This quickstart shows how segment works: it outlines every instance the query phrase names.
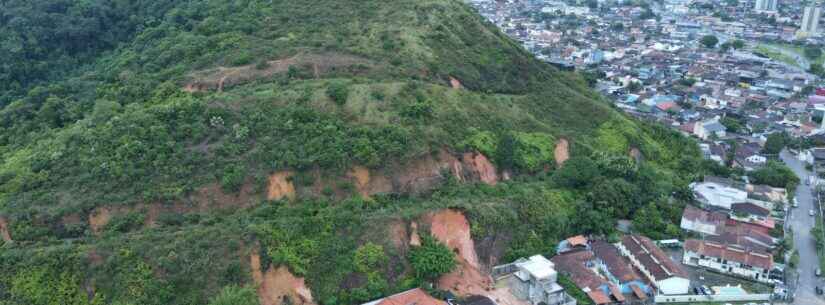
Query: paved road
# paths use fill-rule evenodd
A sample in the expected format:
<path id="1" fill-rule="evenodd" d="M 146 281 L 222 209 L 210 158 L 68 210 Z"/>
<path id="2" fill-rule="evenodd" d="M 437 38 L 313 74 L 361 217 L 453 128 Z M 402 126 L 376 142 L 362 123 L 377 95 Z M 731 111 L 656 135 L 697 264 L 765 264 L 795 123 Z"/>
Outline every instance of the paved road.
<path id="1" fill-rule="evenodd" d="M 814 291 L 815 285 L 822 285 L 821 281 L 815 276 L 814 271 L 818 265 L 818 260 L 813 237 L 809 234 L 814 225 L 814 218 L 808 214 L 811 209 L 816 209 L 810 187 L 802 183 L 796 188 L 796 197 L 799 203 L 799 207 L 791 210 L 789 224 L 794 233 L 794 244 L 800 255 L 799 273 L 800 275 L 798 288 L 796 292 L 795 300 L 793 304 L 804 305 L 825 305 L 825 300 L 817 296 Z M 803 180 L 811 174 L 805 169 L 804 164 L 787 151 L 783 151 L 781 155 L 782 160 Z"/>

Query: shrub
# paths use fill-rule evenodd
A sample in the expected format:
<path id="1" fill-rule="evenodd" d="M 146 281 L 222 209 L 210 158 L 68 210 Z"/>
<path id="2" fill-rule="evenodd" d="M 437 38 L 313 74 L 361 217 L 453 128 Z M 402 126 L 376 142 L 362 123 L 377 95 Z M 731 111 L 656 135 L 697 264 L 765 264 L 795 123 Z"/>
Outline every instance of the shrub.
<path id="1" fill-rule="evenodd" d="M 326 93 L 330 98 L 333 102 L 339 105 L 343 105 L 346 104 L 349 94 L 349 88 L 347 84 L 339 82 L 330 84 L 327 88 Z"/>
<path id="2" fill-rule="evenodd" d="M 259 305 L 259 300 L 255 290 L 250 287 L 242 287 L 231 285 L 223 288 L 219 294 L 209 302 L 209 305 Z"/>
<path id="3" fill-rule="evenodd" d="M 433 237 L 428 235 L 423 236 L 421 246 L 415 247 L 410 251 L 409 260 L 418 278 L 424 280 L 432 280 L 443 274 L 451 272 L 455 267 L 456 264 L 453 253 L 449 248 L 442 244 Z"/>

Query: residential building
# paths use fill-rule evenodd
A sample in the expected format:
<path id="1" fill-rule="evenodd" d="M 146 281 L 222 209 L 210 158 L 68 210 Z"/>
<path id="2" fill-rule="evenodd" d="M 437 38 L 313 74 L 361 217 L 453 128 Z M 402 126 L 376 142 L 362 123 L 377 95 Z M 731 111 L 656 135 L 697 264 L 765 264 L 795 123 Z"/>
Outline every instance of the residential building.
<path id="1" fill-rule="evenodd" d="M 731 218 L 738 221 L 750 223 L 771 229 L 775 227 L 775 222 L 771 216 L 770 210 L 766 208 L 750 202 L 744 202 L 742 203 L 736 203 L 731 205 Z"/>
<path id="2" fill-rule="evenodd" d="M 696 196 L 696 199 L 700 202 L 706 205 L 722 208 L 730 210 L 733 203 L 746 202 L 748 197 L 747 192 L 734 187 L 715 182 L 693 182 L 690 186 Z"/>
<path id="3" fill-rule="evenodd" d="M 755 4 L 755 8 L 754 8 L 756 12 L 776 12 L 777 10 L 777 0 L 756 0 Z"/>
<path id="4" fill-rule="evenodd" d="M 681 267 L 674 262 L 657 246 L 647 237 L 636 235 L 626 235 L 622 239 L 616 246 L 621 254 L 629 259 L 631 263 L 647 277 L 647 279 L 657 287 L 659 293 L 667 295 L 686 294 L 689 292 L 690 284 L 689 276 Z"/>
<path id="5" fill-rule="evenodd" d="M 817 6 L 808 6 L 804 8 L 803 15 L 802 23 L 800 27 L 801 36 L 806 36 L 814 35 L 818 32 L 818 28 L 821 15 L 821 7 Z"/>
<path id="6" fill-rule="evenodd" d="M 726 136 L 726 130 L 725 126 L 720 123 L 719 120 L 714 118 L 709 120 L 696 123 L 694 130 L 694 134 L 698 137 L 703 140 L 707 140 L 712 137 L 721 138 Z"/>
<path id="7" fill-rule="evenodd" d="M 723 232 L 728 215 L 720 212 L 710 212 L 688 205 L 684 209 L 680 225 L 681 228 L 685 230 L 708 235 L 719 235 Z"/>
<path id="8" fill-rule="evenodd" d="M 755 280 L 760 282 L 771 283 L 770 274 L 773 268 L 773 258 L 770 253 L 753 249 L 746 248 L 736 245 L 728 245 L 709 241 L 705 241 L 694 239 L 690 239 L 685 242 L 684 250 L 683 263 L 687 265 L 707 268 L 719 272 L 738 276 Z"/>
<path id="9" fill-rule="evenodd" d="M 558 274 L 553 263 L 542 255 L 535 255 L 528 258 L 522 258 L 517 260 L 513 263 L 501 266 L 497 266 L 495 270 L 501 270 L 499 276 L 504 275 L 502 278 L 507 279 L 511 292 L 518 298 L 529 302 L 534 305 L 544 304 L 549 305 L 576 305 L 576 300 L 569 296 L 558 283 Z"/>
<path id="10" fill-rule="evenodd" d="M 446 302 L 432 297 L 425 291 L 419 288 L 416 288 L 387 297 L 362 304 L 365 305 L 447 305 Z"/>

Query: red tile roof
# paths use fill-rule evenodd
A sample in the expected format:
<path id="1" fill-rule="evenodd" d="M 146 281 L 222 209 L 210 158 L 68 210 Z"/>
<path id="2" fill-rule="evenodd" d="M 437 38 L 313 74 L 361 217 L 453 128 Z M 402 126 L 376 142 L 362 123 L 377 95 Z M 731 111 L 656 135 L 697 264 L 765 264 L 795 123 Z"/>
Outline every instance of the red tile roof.
<path id="1" fill-rule="evenodd" d="M 635 296 L 641 300 L 643 300 L 647 299 L 647 295 L 642 291 L 640 287 L 639 287 L 635 284 L 630 284 L 629 286 L 633 292 Z"/>
<path id="2" fill-rule="evenodd" d="M 622 238 L 621 244 L 655 277 L 656 281 L 667 279 L 673 277 L 677 277 L 688 278 L 687 273 L 678 265 L 671 260 L 653 241 L 646 237 L 638 235 L 627 235 Z"/>
<path id="3" fill-rule="evenodd" d="M 419 288 L 416 288 L 387 297 L 381 300 L 376 305 L 445 305 L 445 302 L 432 297 L 423 290 Z"/>
<path id="4" fill-rule="evenodd" d="M 582 246 L 586 246 L 588 241 L 584 236 L 580 235 L 576 236 L 574 236 L 567 239 L 568 242 L 571 247 Z"/>
<path id="5" fill-rule="evenodd" d="M 591 299 L 597 305 L 607 304 L 611 302 L 610 298 L 601 291 L 601 290 L 596 289 L 589 292 L 587 294 Z"/>
<path id="6" fill-rule="evenodd" d="M 773 268 L 773 256 L 769 253 L 732 245 L 728 245 L 707 241 L 690 239 L 685 242 L 685 249 L 689 251 L 710 257 L 719 258 L 769 270 Z"/>

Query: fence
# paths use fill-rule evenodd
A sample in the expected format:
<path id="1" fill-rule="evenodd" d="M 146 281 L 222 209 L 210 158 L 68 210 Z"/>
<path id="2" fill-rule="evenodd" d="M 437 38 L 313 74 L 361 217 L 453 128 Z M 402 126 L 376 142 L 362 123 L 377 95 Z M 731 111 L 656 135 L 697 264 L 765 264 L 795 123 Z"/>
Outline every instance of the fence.
<path id="1" fill-rule="evenodd" d="M 656 303 L 674 303 L 697 302 L 729 302 L 752 301 L 770 301 L 773 294 L 747 294 L 745 295 L 677 295 L 673 296 L 663 295 L 658 295 L 654 298 Z"/>

